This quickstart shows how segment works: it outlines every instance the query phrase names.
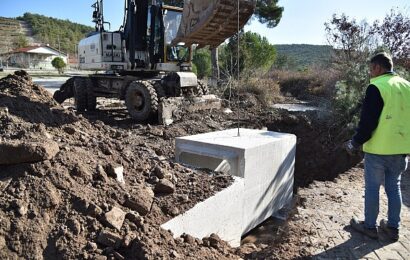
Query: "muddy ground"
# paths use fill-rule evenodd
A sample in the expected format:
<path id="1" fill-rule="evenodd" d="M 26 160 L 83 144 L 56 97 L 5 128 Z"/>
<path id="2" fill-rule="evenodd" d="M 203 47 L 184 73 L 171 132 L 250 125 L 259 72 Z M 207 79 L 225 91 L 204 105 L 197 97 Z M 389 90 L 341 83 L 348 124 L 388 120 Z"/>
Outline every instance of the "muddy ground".
<path id="1" fill-rule="evenodd" d="M 234 113 L 228 114 L 222 111 L 209 111 L 193 114 L 180 114 L 171 126 L 151 124 L 143 125 L 133 123 L 123 108 L 102 108 L 94 112 L 80 115 L 70 108 L 66 109 L 56 103 L 44 88 L 32 82 L 30 76 L 22 71 L 0 80 L 0 183 L 0 258 L 51 259 L 218 259 L 256 258 L 266 256 L 257 254 L 262 247 L 270 246 L 273 258 L 284 258 L 291 249 L 295 256 L 303 256 L 299 243 L 280 243 L 299 239 L 301 234 L 289 233 L 280 234 L 281 240 L 272 239 L 270 243 L 260 245 L 246 244 L 236 249 L 230 247 L 214 235 L 201 240 L 186 236 L 174 239 L 171 233 L 160 228 L 161 224 L 230 185 L 232 178 L 216 173 L 187 168 L 173 161 L 175 137 L 237 127 L 237 115 L 241 127 L 258 129 L 266 127 L 270 130 L 292 133 L 298 135 L 295 178 L 295 192 L 316 180 L 331 180 L 361 159 L 348 157 L 339 147 L 349 136 L 330 114 L 321 112 L 295 113 L 264 108 L 253 95 L 241 96 L 240 101 L 232 106 Z"/>

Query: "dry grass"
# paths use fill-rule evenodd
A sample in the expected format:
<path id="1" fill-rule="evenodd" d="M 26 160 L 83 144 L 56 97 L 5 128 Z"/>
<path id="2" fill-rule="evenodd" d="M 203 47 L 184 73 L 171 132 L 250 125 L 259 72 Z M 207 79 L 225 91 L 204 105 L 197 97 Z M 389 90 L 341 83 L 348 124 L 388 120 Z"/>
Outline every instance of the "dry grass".
<path id="1" fill-rule="evenodd" d="M 255 73 L 250 76 L 243 76 L 238 86 L 238 81 L 232 78 L 226 79 L 222 86 L 218 87 L 220 95 L 224 98 L 229 100 L 233 97 L 242 96 L 248 98 L 250 94 L 257 99 L 259 103 L 265 106 L 269 106 L 273 103 L 282 103 L 290 98 L 294 97 L 299 99 L 315 101 L 316 100 L 332 100 L 334 96 L 336 82 L 341 79 L 342 73 L 329 68 L 324 69 L 320 68 L 312 67 L 305 71 L 286 71 L 278 70 L 272 71 L 267 74 L 259 73 Z"/>
<path id="2" fill-rule="evenodd" d="M 261 105 L 267 107 L 274 103 L 283 101 L 284 97 L 282 96 L 278 82 L 270 78 L 266 77 L 251 77 L 240 80 L 239 85 L 237 80 L 230 79 L 229 81 L 225 81 L 222 85 L 223 85 L 222 97 L 227 100 L 236 99 L 239 97 L 239 100 L 252 98 L 253 99 L 257 99 L 253 103 Z"/>
<path id="3" fill-rule="evenodd" d="M 331 69 L 310 68 L 309 70 L 303 71 L 271 71 L 270 77 L 278 81 L 280 86 L 280 90 L 286 95 L 290 95 L 302 99 L 307 98 L 311 96 L 324 97 L 329 97 L 333 96 L 335 83 L 341 78 L 341 74 Z"/>
<path id="4" fill-rule="evenodd" d="M 265 105 L 269 105 L 273 102 L 279 102 L 283 100 L 283 96 L 282 96 L 278 82 L 270 78 L 259 78 L 255 77 L 244 80 L 239 88 L 239 93 L 249 93 L 254 94 L 261 103 Z"/>

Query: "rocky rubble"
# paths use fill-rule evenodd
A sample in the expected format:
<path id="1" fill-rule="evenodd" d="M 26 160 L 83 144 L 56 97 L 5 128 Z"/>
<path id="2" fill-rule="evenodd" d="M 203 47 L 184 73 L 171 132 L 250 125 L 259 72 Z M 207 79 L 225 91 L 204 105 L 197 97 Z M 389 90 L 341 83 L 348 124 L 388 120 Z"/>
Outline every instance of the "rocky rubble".
<path id="1" fill-rule="evenodd" d="M 121 129 L 97 120 L 89 120 L 59 106 L 41 86 L 33 84 L 29 75 L 21 71 L 0 80 L 0 152 L 0 248 L 0 258 L 53 259 L 126 259 L 209 258 L 236 258 L 229 246 L 216 248 L 209 243 L 196 239 L 174 239 L 171 233 L 158 227 L 174 216 L 187 210 L 230 184 L 232 178 L 221 176 L 217 181 L 208 173 L 186 168 L 163 156 L 166 152 L 159 146 L 154 149 L 145 144 L 146 140 L 132 132 L 134 125 Z M 148 132 L 143 136 L 150 135 L 151 128 L 140 126 Z M 166 142 L 173 143 L 171 137 Z"/>
<path id="2" fill-rule="evenodd" d="M 125 110 L 117 109 L 100 109 L 95 112 L 86 114 L 76 114 L 72 108 L 65 109 L 55 102 L 49 93 L 40 86 L 33 84 L 29 75 L 23 71 L 0 80 L 0 191 L 0 258 L 51 259 L 217 259 L 258 258 L 258 251 L 266 251 L 270 244 L 275 245 L 275 259 L 285 255 L 290 245 L 286 242 L 301 239 L 295 236 L 290 240 L 283 234 L 263 244 L 246 244 L 237 249 L 232 249 L 215 235 L 200 240 L 186 234 L 174 240 L 171 233 L 160 228 L 161 224 L 190 208 L 228 186 L 232 181 L 231 177 L 196 169 L 190 169 L 173 161 L 174 137 L 238 127 L 237 112 L 229 113 L 215 110 L 198 113 L 180 114 L 171 126 L 141 125 L 133 123 Z M 339 145 L 350 136 L 340 132 L 343 127 L 332 121 L 326 122 L 315 113 L 303 115 L 268 109 L 258 105 L 257 100 L 249 96 L 241 99 L 239 109 L 239 126 L 246 128 L 259 128 L 266 127 L 270 130 L 294 133 L 298 138 L 295 177 L 295 191 L 315 180 L 331 180 L 355 163 L 361 158 L 349 158 L 340 152 Z M 286 243 L 280 244 L 282 238 Z"/>

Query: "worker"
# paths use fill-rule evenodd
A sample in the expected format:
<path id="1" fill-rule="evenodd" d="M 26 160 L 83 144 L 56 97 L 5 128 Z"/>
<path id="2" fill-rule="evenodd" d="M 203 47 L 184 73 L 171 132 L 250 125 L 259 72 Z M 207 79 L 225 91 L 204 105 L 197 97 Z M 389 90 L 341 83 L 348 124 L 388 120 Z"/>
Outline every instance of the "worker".
<path id="1" fill-rule="evenodd" d="M 352 228 L 373 239 L 378 239 L 378 232 L 376 223 L 379 212 L 379 191 L 383 181 L 388 200 L 388 220 L 382 219 L 378 229 L 384 231 L 391 240 L 395 241 L 399 239 L 400 216 L 402 200 L 400 186 L 401 174 L 406 170 L 407 164 L 406 154 L 410 154 L 410 83 L 393 72 L 393 63 L 391 57 L 385 53 L 378 53 L 370 59 L 370 84 L 367 89 L 362 108 L 360 120 L 356 133 L 351 140 L 345 143 L 345 148 L 350 155 L 362 148 L 364 153 L 365 197 L 365 205 L 364 222 L 353 217 L 350 223 Z"/>

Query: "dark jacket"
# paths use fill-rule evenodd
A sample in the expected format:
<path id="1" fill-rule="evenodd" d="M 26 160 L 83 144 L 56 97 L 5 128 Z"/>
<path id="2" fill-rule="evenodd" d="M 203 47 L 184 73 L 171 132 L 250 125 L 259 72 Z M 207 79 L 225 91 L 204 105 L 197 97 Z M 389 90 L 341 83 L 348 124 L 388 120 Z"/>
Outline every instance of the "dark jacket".
<path id="1" fill-rule="evenodd" d="M 383 109 L 384 103 L 382 98 L 380 92 L 377 87 L 373 85 L 369 85 L 366 91 L 366 94 L 363 102 L 362 107 L 361 115 L 359 124 L 355 134 L 352 139 L 352 144 L 357 147 L 365 143 L 371 138 L 373 131 L 377 128 L 379 121 L 380 116 Z"/>

